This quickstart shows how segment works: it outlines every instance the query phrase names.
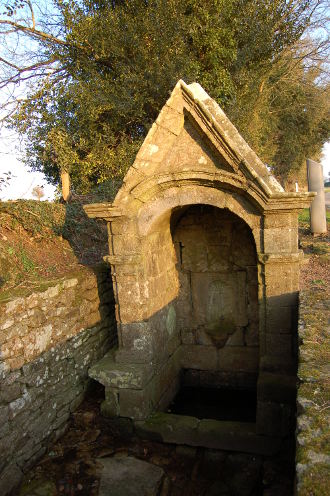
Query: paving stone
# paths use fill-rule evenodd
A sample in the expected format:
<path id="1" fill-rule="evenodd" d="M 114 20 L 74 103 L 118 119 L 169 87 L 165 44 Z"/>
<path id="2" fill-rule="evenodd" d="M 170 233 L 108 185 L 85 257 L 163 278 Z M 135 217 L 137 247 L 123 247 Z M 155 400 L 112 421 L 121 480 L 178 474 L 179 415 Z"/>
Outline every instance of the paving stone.
<path id="1" fill-rule="evenodd" d="M 162 469 L 154 465 L 132 457 L 114 457 L 112 458 L 103 458 L 98 460 L 103 466 L 100 483 L 99 496 L 158 496 L 165 474 Z"/>
<path id="2" fill-rule="evenodd" d="M 181 415 L 167 414 L 160 412 L 158 412 L 145 421 L 140 422 L 136 420 L 135 424 L 137 435 L 150 439 L 159 440 L 164 442 L 194 446 L 198 446 L 196 435 L 197 429 L 199 422 L 197 418 Z"/>

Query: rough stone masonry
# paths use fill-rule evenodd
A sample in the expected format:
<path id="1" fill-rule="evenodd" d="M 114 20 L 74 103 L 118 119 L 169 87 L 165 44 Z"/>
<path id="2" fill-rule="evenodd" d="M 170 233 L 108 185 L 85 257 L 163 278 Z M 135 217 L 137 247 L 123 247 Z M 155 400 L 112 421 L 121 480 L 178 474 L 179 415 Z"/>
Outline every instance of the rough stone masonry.
<path id="1" fill-rule="evenodd" d="M 71 413 L 77 408 L 83 399 L 89 381 L 87 372 L 90 366 L 103 356 L 108 349 L 116 344 L 116 332 L 112 313 L 113 303 L 113 295 L 107 268 L 100 266 L 94 271 L 82 268 L 78 273 L 59 281 L 45 289 L 23 297 L 10 298 L 0 303 L 0 485 L 0 494 L 4 496 L 17 486 L 23 475 L 45 452 L 49 443 L 53 442 L 64 433 Z"/>
<path id="2" fill-rule="evenodd" d="M 314 193 L 286 193 L 246 143 L 214 100 L 196 83 L 188 85 L 179 81 L 149 132 L 113 203 L 89 205 L 84 208 L 89 216 L 105 219 L 108 224 L 110 254 L 106 259 L 111 264 L 119 342 L 119 349 L 112 352 L 90 370 L 90 375 L 105 385 L 107 395 L 102 410 L 110 415 L 127 417 L 140 422 L 168 405 L 180 386 L 183 376 L 202 384 L 257 388 L 257 412 L 256 431 L 258 435 L 282 437 L 287 434 L 295 407 L 297 336 L 297 312 L 301 253 L 298 247 L 298 211 L 310 205 Z"/>

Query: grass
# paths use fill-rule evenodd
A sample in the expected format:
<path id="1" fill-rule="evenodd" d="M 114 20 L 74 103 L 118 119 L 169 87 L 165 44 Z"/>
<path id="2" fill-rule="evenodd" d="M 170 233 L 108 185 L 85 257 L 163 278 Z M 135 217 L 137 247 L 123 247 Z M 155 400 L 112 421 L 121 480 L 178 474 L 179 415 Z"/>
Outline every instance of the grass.
<path id="1" fill-rule="evenodd" d="M 310 221 L 310 212 L 308 208 L 306 208 L 301 211 L 298 218 L 299 220 L 299 222 L 305 223 L 309 223 Z M 326 210 L 326 218 L 327 222 L 330 222 L 330 211 L 328 210 Z"/>

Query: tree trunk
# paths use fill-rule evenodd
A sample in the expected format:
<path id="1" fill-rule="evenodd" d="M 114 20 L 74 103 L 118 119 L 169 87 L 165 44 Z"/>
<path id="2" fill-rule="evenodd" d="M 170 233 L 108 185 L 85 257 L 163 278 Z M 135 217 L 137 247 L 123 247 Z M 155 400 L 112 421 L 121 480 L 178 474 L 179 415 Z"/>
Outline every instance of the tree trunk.
<path id="1" fill-rule="evenodd" d="M 68 172 L 64 171 L 62 171 L 61 174 L 62 194 L 63 199 L 66 203 L 70 198 L 71 194 L 70 193 L 70 177 Z"/>

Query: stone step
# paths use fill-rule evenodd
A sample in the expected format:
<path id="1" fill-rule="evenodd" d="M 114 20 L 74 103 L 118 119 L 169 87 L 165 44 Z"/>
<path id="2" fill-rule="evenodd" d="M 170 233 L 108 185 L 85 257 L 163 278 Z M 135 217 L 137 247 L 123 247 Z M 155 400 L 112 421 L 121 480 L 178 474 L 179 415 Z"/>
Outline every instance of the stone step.
<path id="1" fill-rule="evenodd" d="M 256 423 L 240 422 L 219 421 L 211 419 L 204 419 L 200 420 L 194 417 L 157 412 L 145 421 L 135 421 L 134 423 L 137 435 L 142 438 L 181 445 L 195 446 L 216 449 L 234 451 L 265 455 L 272 455 L 278 452 L 282 444 L 281 439 L 273 437 L 258 435 L 256 432 Z"/>

